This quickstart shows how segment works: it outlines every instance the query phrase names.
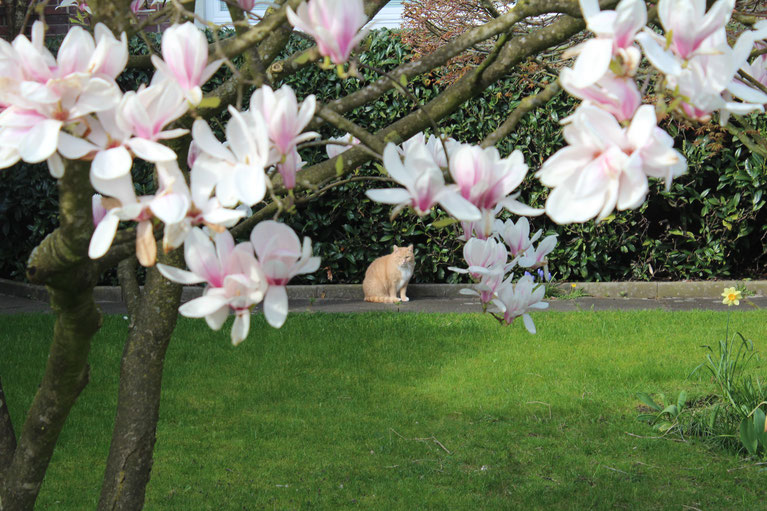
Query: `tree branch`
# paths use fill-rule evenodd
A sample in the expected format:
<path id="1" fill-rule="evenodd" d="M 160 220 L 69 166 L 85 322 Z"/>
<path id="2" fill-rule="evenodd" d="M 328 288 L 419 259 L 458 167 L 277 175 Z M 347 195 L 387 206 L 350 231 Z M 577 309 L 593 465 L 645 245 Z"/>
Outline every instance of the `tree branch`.
<path id="1" fill-rule="evenodd" d="M 538 93 L 524 98 L 512 111 L 505 121 L 492 133 L 486 137 L 481 146 L 485 148 L 495 145 L 515 130 L 519 122 L 526 114 L 534 109 L 544 105 L 562 91 L 558 81 L 554 81 Z"/>

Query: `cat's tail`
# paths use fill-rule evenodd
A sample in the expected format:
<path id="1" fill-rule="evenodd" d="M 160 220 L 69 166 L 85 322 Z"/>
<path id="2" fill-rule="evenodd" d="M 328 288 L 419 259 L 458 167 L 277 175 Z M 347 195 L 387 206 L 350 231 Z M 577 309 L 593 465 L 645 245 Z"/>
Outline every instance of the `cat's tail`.
<path id="1" fill-rule="evenodd" d="M 363 300 L 367 302 L 382 303 L 395 303 L 400 301 L 400 299 L 395 297 L 385 296 L 366 296 Z"/>

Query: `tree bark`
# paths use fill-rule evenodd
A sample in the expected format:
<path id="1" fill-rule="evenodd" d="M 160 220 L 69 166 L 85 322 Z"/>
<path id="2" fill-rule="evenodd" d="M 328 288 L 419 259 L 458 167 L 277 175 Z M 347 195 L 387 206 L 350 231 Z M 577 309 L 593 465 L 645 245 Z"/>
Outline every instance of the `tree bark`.
<path id="1" fill-rule="evenodd" d="M 2 385 L 2 381 L 0 379 L 0 480 L 3 479 L 2 475 L 5 470 L 11 463 L 16 447 L 16 438 L 13 426 Z"/>
<path id="2" fill-rule="evenodd" d="M 33 283 L 46 283 L 52 307 L 57 316 L 52 342 L 43 379 L 28 412 L 11 462 L 0 485 L 0 510 L 32 510 L 60 432 L 75 401 L 88 381 L 87 359 L 92 338 L 101 326 L 101 315 L 93 299 L 93 289 L 98 277 L 96 266 L 87 256 L 88 245 L 93 229 L 88 162 L 68 162 L 64 176 L 59 180 L 60 226 L 33 251 L 28 266 L 28 277 Z"/>
<path id="3" fill-rule="evenodd" d="M 124 349 L 121 365 L 117 414 L 98 509 L 103 510 L 138 510 L 143 508 L 146 487 L 150 477 L 159 411 L 164 358 L 177 319 L 182 287 L 167 281 L 154 267 L 147 270 L 147 279 L 142 298 L 132 319 L 132 325 Z M 162 258 L 161 262 L 178 266 L 181 262 L 181 251 L 177 250 Z"/>

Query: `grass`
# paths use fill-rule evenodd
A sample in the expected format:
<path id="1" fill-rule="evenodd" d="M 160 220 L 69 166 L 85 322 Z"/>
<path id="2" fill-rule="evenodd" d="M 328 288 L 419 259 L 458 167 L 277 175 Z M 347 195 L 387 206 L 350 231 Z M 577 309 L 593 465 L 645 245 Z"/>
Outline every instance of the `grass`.
<path id="1" fill-rule="evenodd" d="M 763 468 L 752 461 L 696 440 L 657 439 L 651 427 L 637 421 L 637 391 L 706 395 L 715 389 L 702 372 L 690 382 L 684 378 L 706 355 L 701 347 L 722 337 L 726 314 L 713 312 L 622 311 L 535 314 L 539 335 L 529 336 L 520 324 L 507 329 L 480 315 L 374 314 L 346 315 L 296 314 L 279 331 L 268 328 L 261 318 L 254 318 L 250 338 L 236 349 L 228 343 L 228 333 L 211 333 L 200 320 L 181 320 L 168 353 L 155 460 L 145 508 L 165 510 L 308 509 L 760 509 L 766 495 Z M 112 426 L 121 344 L 128 322 L 111 315 L 94 342 L 91 355 L 92 380 L 74 408 L 54 456 L 38 502 L 38 509 L 95 509 Z M 46 356 L 46 338 L 52 327 L 52 316 L 0 316 L 0 373 L 16 425 L 34 395 Z M 758 350 L 767 350 L 767 314 L 761 311 L 737 311 L 730 323 L 753 339 Z"/>

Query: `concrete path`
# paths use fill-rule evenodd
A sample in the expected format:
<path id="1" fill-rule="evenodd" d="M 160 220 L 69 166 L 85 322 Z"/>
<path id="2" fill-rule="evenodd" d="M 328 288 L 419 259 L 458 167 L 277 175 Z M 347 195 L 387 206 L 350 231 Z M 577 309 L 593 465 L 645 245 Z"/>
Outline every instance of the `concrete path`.
<path id="1" fill-rule="evenodd" d="M 410 302 L 399 304 L 386 304 L 368 303 L 359 299 L 337 298 L 308 298 L 294 297 L 289 300 L 291 312 L 308 311 L 330 313 L 353 313 L 374 311 L 423 312 L 449 312 L 466 313 L 481 312 L 481 306 L 469 297 L 414 297 Z M 585 297 L 574 299 L 554 299 L 549 301 L 551 310 L 573 311 L 578 310 L 633 310 L 642 309 L 687 310 L 699 309 L 708 310 L 726 310 L 727 306 L 721 304 L 721 299 L 705 297 L 663 298 L 612 298 Z M 47 302 L 37 299 L 5 294 L 0 294 L 0 314 L 37 313 L 50 313 L 51 309 Z M 121 301 L 97 299 L 102 311 L 107 314 L 126 314 L 126 308 Z M 767 297 L 755 296 L 742 301 L 740 309 L 767 308 Z"/>

